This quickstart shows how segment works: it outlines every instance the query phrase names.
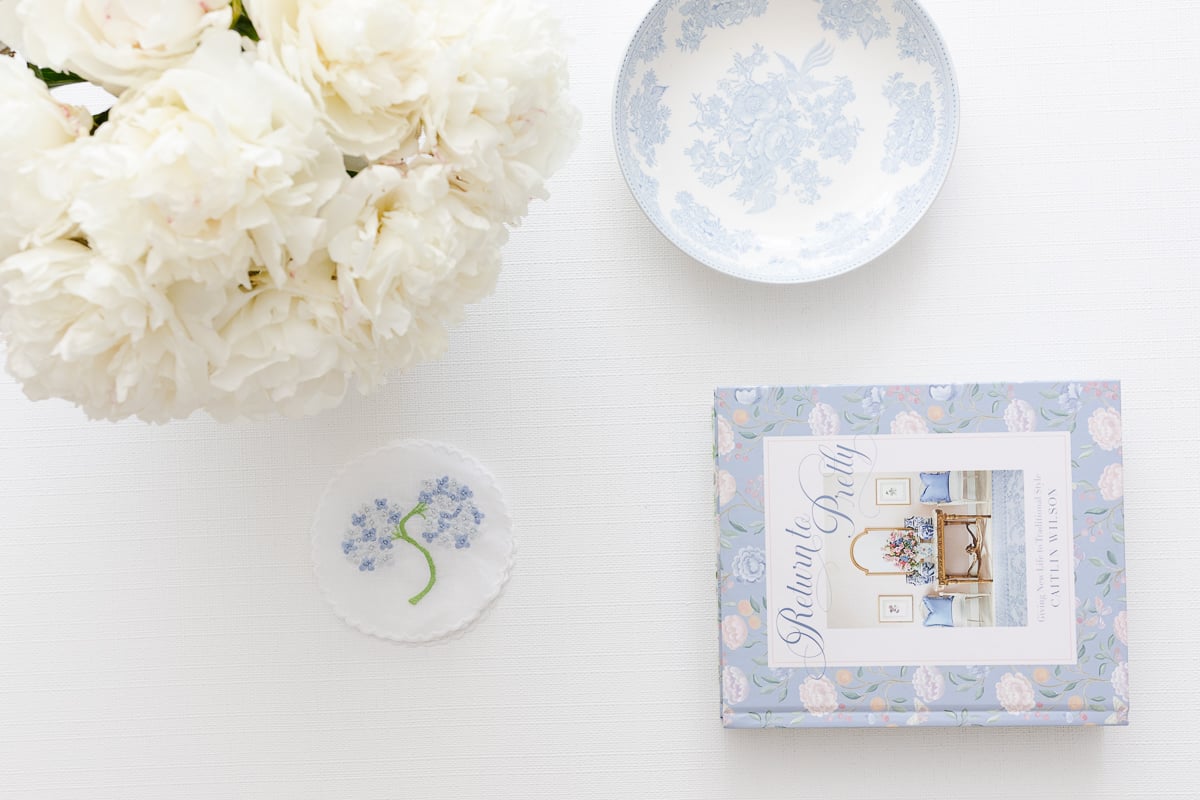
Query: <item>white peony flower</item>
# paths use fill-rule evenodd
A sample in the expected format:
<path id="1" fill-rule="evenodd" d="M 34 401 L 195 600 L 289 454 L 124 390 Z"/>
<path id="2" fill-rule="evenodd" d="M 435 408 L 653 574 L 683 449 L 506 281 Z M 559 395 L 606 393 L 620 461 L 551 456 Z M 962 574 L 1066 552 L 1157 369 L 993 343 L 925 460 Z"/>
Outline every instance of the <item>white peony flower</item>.
<path id="1" fill-rule="evenodd" d="M 1099 479 L 1098 484 L 1102 499 L 1109 501 L 1115 500 L 1123 497 L 1123 466 L 1121 461 L 1107 465 L 1104 469 Z"/>
<path id="2" fill-rule="evenodd" d="M 230 290 L 214 326 L 219 339 L 209 350 L 213 393 L 204 407 L 219 420 L 264 416 L 275 411 L 289 417 L 308 416 L 338 405 L 351 385 L 351 377 L 358 376 L 361 391 L 379 382 L 381 376 L 357 362 L 364 355 L 373 362 L 369 341 L 359 332 L 344 328 L 341 300 L 333 277 L 333 265 L 319 258 L 295 271 L 283 287 L 268 283 L 249 291 L 237 287 Z"/>
<path id="3" fill-rule="evenodd" d="M 823 717 L 838 710 L 838 700 L 836 688 L 830 680 L 823 676 L 819 678 L 808 676 L 798 688 L 798 695 L 806 710 L 811 714 L 817 717 Z"/>
<path id="4" fill-rule="evenodd" d="M 272 413 L 311 414 L 337 404 L 353 382 L 365 392 L 388 371 L 439 355 L 465 306 L 492 291 L 509 231 L 572 146 L 579 119 L 565 99 L 565 67 L 556 23 L 521 0 L 466 0 L 453 4 L 405 0 L 255 0 L 248 4 L 264 43 L 247 54 L 242 37 L 229 30 L 232 0 L 38 0 L 0 0 L 0 37 L 43 66 L 73 70 L 120 93 L 108 121 L 92 135 L 88 112 L 59 104 L 15 59 L 0 58 L 0 329 L 7 339 L 9 368 L 33 398 L 57 396 L 76 402 L 94 417 L 164 420 L 203 408 L 221 419 Z M 737 491 L 728 473 L 718 482 L 721 493 Z"/>
<path id="5" fill-rule="evenodd" d="M 454 167 L 457 182 L 487 190 L 489 202 L 479 210 L 498 220 L 513 222 L 523 214 L 531 197 L 544 197 L 543 180 L 563 163 L 573 145 L 580 115 L 566 102 L 566 66 L 557 23 L 524 0 L 462 0 L 452 3 L 429 3 L 412 0 L 247 0 L 247 9 L 261 37 L 260 53 L 285 70 L 311 95 L 337 144 L 349 155 L 396 164 L 422 153 Z"/>
<path id="6" fill-rule="evenodd" d="M 1036 426 L 1036 413 L 1031 404 L 1024 400 L 1019 398 L 1011 401 L 1005 410 L 1003 415 L 1007 429 L 1011 432 L 1032 432 Z"/>
<path id="7" fill-rule="evenodd" d="M 500 249 L 507 239 L 507 229 L 473 213 L 468 193 L 448 179 L 446 166 L 428 162 L 406 168 L 376 166 L 359 173 L 322 213 L 332 234 L 328 253 L 337 266 L 337 283 L 346 311 L 347 325 L 362 325 L 370 344 L 384 353 L 389 366 L 400 366 L 441 354 L 446 345 L 445 327 L 461 319 L 464 304 L 479 300 L 493 289 L 500 267 Z"/>
<path id="8" fill-rule="evenodd" d="M 282 74 L 265 64 L 252 62 L 240 52 L 239 37 L 232 33 L 210 38 L 189 62 L 124 95 L 111 112 L 110 120 L 76 153 L 76 166 L 87 178 L 69 211 L 92 247 L 111 260 L 127 264 L 142 260 L 154 280 L 191 280 L 211 286 L 250 282 L 250 271 L 266 269 L 277 284 L 285 283 L 293 262 L 305 263 L 324 240 L 324 225 L 318 210 L 348 181 L 341 156 L 320 127 L 309 99 Z"/>
<path id="9" fill-rule="evenodd" d="M 312 414 L 340 403 L 356 370 L 353 354 L 365 344 L 343 335 L 339 299 L 330 271 L 319 264 L 300 269 L 284 289 L 268 284 L 249 290 L 233 285 L 221 288 L 184 280 L 157 287 L 142 263 L 115 263 L 76 241 L 61 241 L 15 255 L 0 264 L 0 328 L 8 342 L 8 367 L 33 400 L 59 396 L 79 404 L 91 417 L 115 419 L 131 416 L 157 422 L 189 415 L 202 406 L 222 420 L 279 411 L 290 416 Z"/>
<path id="10" fill-rule="evenodd" d="M 1001 706 L 1009 713 L 1015 715 L 1033 710 L 1035 703 L 1034 691 L 1031 682 L 1024 674 L 1011 672 L 1004 674 L 996 685 L 996 695 Z"/>
<path id="11" fill-rule="evenodd" d="M 1101 408 L 1095 410 L 1088 420 L 1088 430 L 1094 441 L 1099 448 L 1106 451 L 1116 450 L 1122 446 L 1122 420 L 1119 412 L 1110 408 Z"/>
<path id="12" fill-rule="evenodd" d="M 38 66 L 73 72 L 116 93 L 125 88 L 152 80 L 164 71 L 185 61 L 197 48 L 207 32 L 228 29 L 233 19 L 229 0 L 88 0 L 0 0 L 0 41 L 4 41 Z"/>
<path id="13" fill-rule="evenodd" d="M 0 263 L 0 328 L 7 340 L 8 370 L 23 383 L 26 394 L 35 400 L 58 396 L 79 404 L 90 416 L 116 418 L 138 414 L 151 421 L 187 416 L 203 402 L 207 394 L 208 371 L 206 353 L 194 336 L 215 337 L 210 324 L 225 301 L 224 295 L 193 284 L 165 292 L 152 286 L 138 263 L 112 263 L 78 242 L 61 241 L 17 254 Z"/>
<path id="14" fill-rule="evenodd" d="M 0 260 L 31 244 L 38 245 L 70 234 L 72 225 L 65 212 L 74 188 L 63 167 L 72 157 L 64 151 L 75 142 L 88 136 L 92 127 L 92 118 L 86 109 L 61 104 L 53 98 L 44 84 L 14 58 L 0 56 L 0 173 Z"/>
<path id="15" fill-rule="evenodd" d="M 446 112 L 438 107 L 449 104 L 458 70 L 455 62 L 469 45 L 439 40 L 440 4 L 402 0 L 247 0 L 246 7 L 260 37 L 260 55 L 291 74 L 312 98 L 339 147 L 348 154 L 374 159 L 407 147 L 407 155 L 416 153 L 423 126 L 431 126 Z"/>
<path id="16" fill-rule="evenodd" d="M 892 420 L 890 428 L 892 434 L 927 434 L 929 430 L 924 418 L 916 412 L 907 410 L 901 412 Z"/>
<path id="17" fill-rule="evenodd" d="M 807 420 L 813 436 L 829 436 L 836 435 L 840 429 L 840 417 L 834 408 L 826 403 L 817 403 L 810 412 Z"/>

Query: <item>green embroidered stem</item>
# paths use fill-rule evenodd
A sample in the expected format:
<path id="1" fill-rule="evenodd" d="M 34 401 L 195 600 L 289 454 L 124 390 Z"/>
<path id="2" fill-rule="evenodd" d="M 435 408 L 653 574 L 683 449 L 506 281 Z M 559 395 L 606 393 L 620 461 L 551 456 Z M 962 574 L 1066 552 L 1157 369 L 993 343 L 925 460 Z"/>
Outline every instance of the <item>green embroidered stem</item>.
<path id="1" fill-rule="evenodd" d="M 414 539 L 408 535 L 405 526 L 410 519 L 415 516 L 423 516 L 428 507 L 423 503 L 419 503 L 399 523 L 393 535 L 393 539 L 397 539 L 407 542 L 421 552 L 427 562 L 430 576 L 427 584 L 421 592 L 409 599 L 409 604 L 416 605 L 428 594 L 436 582 L 436 565 L 429 551 Z"/>

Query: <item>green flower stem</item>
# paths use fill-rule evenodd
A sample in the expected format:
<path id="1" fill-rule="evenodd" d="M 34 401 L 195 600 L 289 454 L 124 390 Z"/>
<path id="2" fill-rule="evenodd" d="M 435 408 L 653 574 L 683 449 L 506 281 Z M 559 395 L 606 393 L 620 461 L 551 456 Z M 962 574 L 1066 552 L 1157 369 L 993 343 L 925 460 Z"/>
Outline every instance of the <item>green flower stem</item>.
<path id="1" fill-rule="evenodd" d="M 423 503 L 418 503 L 400 522 L 393 534 L 393 538 L 403 541 L 413 546 L 425 557 L 429 571 L 429 581 L 422 591 L 408 600 L 410 604 L 417 605 L 431 590 L 436 582 L 436 565 L 429 551 L 417 541 L 407 534 L 405 524 L 415 516 L 423 516 L 428 507 Z"/>

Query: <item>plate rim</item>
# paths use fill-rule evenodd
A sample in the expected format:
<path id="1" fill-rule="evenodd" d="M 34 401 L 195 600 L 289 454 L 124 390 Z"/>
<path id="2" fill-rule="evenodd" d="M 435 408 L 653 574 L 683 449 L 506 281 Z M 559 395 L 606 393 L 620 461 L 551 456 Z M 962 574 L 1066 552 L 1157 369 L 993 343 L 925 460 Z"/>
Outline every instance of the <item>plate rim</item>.
<path id="1" fill-rule="evenodd" d="M 946 95 L 953 113 L 948 129 L 948 154 L 936 184 L 922 203 L 919 211 L 908 224 L 898 228 L 896 235 L 862 257 L 848 261 L 846 265 L 819 274 L 794 277 L 773 277 L 735 269 L 716 264 L 706 258 L 702 250 L 680 240 L 657 221 L 631 180 L 629 160 L 633 158 L 617 124 L 622 118 L 623 80 L 631 66 L 634 46 L 661 7 L 667 3 L 676 3 L 681 0 L 657 0 L 644 15 L 627 43 L 624 55 L 618 68 L 612 96 L 611 127 L 614 149 L 623 180 L 645 218 L 677 249 L 695 261 L 714 271 L 750 282 L 771 285 L 792 285 L 812 283 L 846 274 L 876 260 L 889 251 L 907 236 L 926 215 L 941 193 L 956 157 L 960 131 L 961 107 L 955 66 L 940 29 L 919 0 L 892 0 L 907 5 L 920 15 L 931 34 L 938 53 L 945 63 L 947 72 Z"/>

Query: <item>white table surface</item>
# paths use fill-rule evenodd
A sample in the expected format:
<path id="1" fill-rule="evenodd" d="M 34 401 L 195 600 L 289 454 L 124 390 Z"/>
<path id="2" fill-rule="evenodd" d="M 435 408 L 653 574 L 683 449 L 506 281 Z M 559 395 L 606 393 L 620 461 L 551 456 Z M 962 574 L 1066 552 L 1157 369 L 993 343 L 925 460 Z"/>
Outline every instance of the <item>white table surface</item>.
<path id="1" fill-rule="evenodd" d="M 863 269 L 820 284 L 777 289 L 726 278 L 681 255 L 644 220 L 621 179 L 612 150 L 609 109 L 616 68 L 649 0 L 559 0 L 573 34 L 574 94 L 586 115 L 581 147 L 507 250 L 508 267 L 494 296 L 474 309 L 443 361 L 415 370 L 379 394 L 311 419 L 228 427 L 200 418 L 165 426 L 91 423 L 66 403 L 30 404 L 8 377 L 0 378 L 0 798 L 877 797 L 1196 797 L 1200 534 L 1200 2 L 926 0 L 955 58 L 962 97 L 961 144 L 945 189 L 925 219 L 896 249 Z M 1111 377 L 1123 378 L 1133 725 L 1121 730 L 724 731 L 719 723 L 711 503 L 710 397 L 714 385 L 764 382 L 853 383 Z M 501 602 L 465 639 L 419 650 L 371 639 L 347 627 L 322 603 L 310 571 L 307 534 L 318 496 L 335 467 L 392 437 L 444 438 L 474 453 L 495 471 L 510 499 L 520 543 L 518 570 Z"/>

